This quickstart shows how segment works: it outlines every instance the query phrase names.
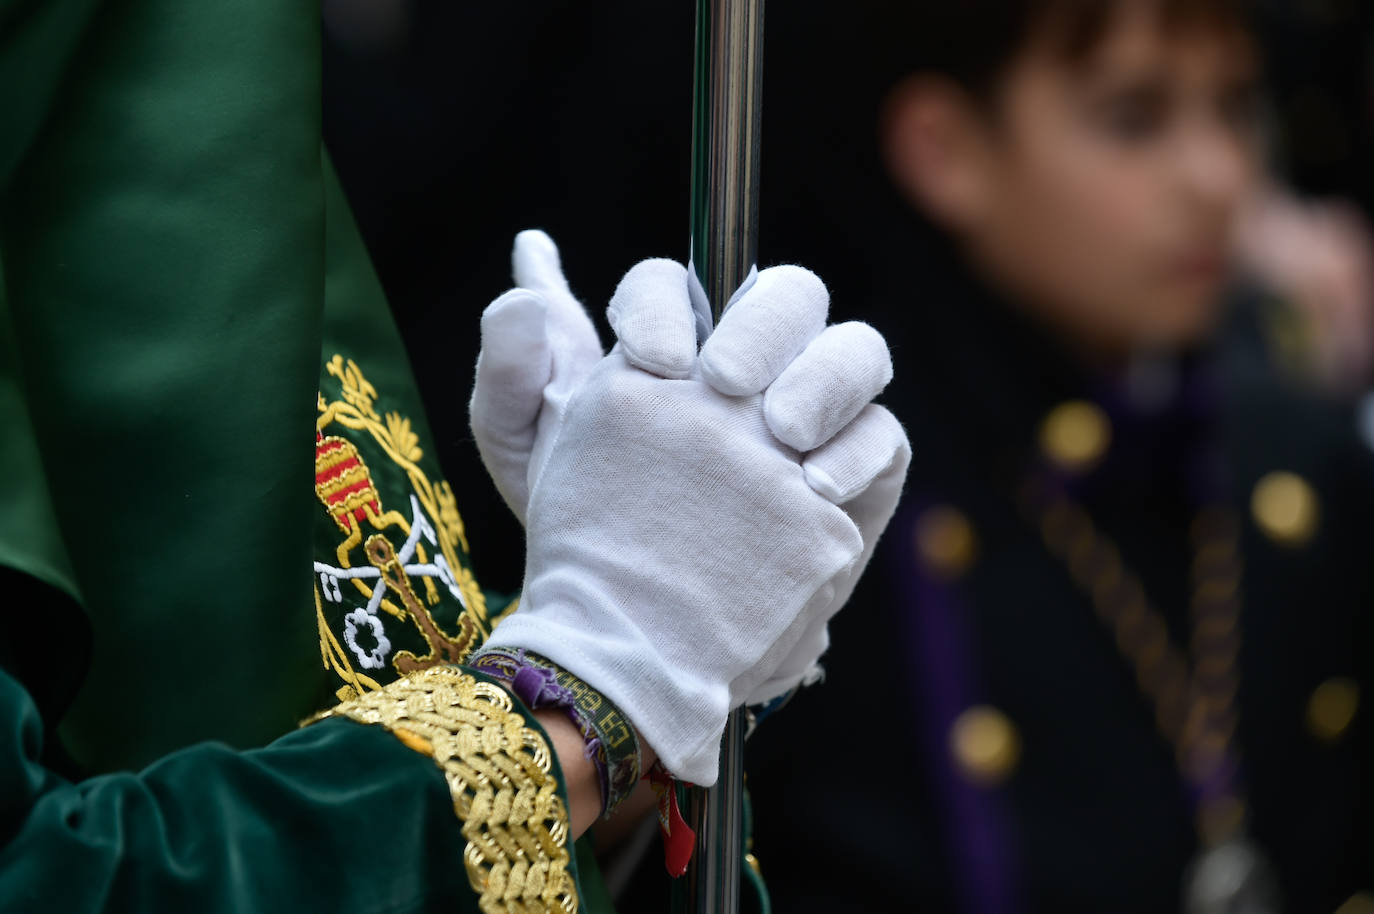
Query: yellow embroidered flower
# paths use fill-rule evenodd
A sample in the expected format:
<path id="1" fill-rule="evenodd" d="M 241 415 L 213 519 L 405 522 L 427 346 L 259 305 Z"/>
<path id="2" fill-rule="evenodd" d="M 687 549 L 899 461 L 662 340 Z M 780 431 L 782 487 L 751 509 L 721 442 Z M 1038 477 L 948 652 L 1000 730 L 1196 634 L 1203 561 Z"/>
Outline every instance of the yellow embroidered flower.
<path id="1" fill-rule="evenodd" d="M 457 506 L 455 495 L 449 483 L 442 480 L 435 487 L 435 494 L 438 502 L 439 512 L 439 519 L 450 539 L 460 544 L 466 554 L 469 550 L 468 542 L 465 535 L 465 527 Z"/>
<path id="2" fill-rule="evenodd" d="M 418 435 L 413 432 L 410 419 L 402 416 L 396 412 L 386 414 L 386 425 L 392 448 L 404 459 L 414 463 L 420 460 L 423 452 L 418 445 Z"/>
<path id="3" fill-rule="evenodd" d="M 335 354 L 326 366 L 328 373 L 340 379 L 344 400 L 364 414 L 374 419 L 378 418 L 373 408 L 373 403 L 378 395 L 376 389 L 368 382 L 355 362 L 351 359 L 345 361 L 341 355 Z"/>

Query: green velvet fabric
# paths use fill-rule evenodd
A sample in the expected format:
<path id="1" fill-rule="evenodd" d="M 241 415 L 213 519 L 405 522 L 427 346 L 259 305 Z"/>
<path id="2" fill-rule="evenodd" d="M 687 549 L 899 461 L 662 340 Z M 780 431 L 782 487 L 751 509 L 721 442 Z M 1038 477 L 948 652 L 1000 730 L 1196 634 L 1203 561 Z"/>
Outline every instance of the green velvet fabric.
<path id="1" fill-rule="evenodd" d="M 0 671 L 0 907 L 11 911 L 98 912 L 193 911 L 204 914 L 252 911 L 329 912 L 474 912 L 478 909 L 461 861 L 463 839 L 455 823 L 445 781 L 432 761 L 402 745 L 384 729 L 331 720 L 295 732 L 262 749 L 238 753 L 221 744 L 205 743 L 170 754 L 138 774 L 114 773 L 70 784 L 38 764 L 43 734 L 35 709 L 17 681 Z"/>

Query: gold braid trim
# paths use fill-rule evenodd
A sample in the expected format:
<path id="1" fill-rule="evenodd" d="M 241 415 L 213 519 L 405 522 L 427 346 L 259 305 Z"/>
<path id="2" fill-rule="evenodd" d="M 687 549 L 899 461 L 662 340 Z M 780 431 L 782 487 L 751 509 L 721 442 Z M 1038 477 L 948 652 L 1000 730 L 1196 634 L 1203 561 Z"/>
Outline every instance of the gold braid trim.
<path id="1" fill-rule="evenodd" d="M 463 855 L 469 878 L 483 914 L 574 914 L 579 906 L 568 852 L 569 820 L 552 770 L 552 756 L 544 736 L 526 725 L 506 691 L 453 667 L 440 666 L 417 672 L 316 715 L 305 723 L 338 716 L 385 727 L 407 746 L 432 757 L 445 774 L 467 844 Z"/>

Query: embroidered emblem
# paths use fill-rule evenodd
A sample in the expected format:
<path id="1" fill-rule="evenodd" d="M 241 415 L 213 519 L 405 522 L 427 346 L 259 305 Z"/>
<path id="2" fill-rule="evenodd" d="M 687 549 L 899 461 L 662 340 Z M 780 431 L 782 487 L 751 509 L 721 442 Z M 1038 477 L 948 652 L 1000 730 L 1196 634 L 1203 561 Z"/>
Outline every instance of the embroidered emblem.
<path id="1" fill-rule="evenodd" d="M 323 662 L 345 683 L 336 693 L 343 699 L 376 689 L 397 676 L 437 665 L 463 662 L 491 630 L 483 594 L 464 561 L 468 544 L 454 494 L 448 482 L 432 480 L 421 466 L 423 451 L 410 419 L 394 411 L 380 417 L 374 407 L 379 395 L 354 361 L 336 355 L 326 364 L 326 372 L 340 381 L 340 399 L 330 401 L 319 395 L 315 459 L 315 491 L 328 519 L 318 529 L 316 605 Z"/>

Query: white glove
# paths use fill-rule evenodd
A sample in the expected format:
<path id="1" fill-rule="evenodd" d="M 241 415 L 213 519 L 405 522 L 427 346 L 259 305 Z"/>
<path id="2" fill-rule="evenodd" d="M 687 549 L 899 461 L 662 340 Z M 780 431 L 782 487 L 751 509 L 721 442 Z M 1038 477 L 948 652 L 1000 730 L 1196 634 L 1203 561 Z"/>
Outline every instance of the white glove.
<path id="1" fill-rule="evenodd" d="M 531 459 L 551 442 L 571 392 L 603 354 L 595 329 L 583 308 L 572 294 L 563 273 L 556 245 L 544 231 L 528 230 L 517 235 L 512 252 L 513 274 L 517 287 L 496 299 L 482 317 L 482 345 L 470 407 L 471 427 L 482 458 L 497 487 L 518 518 L 524 522 L 531 480 L 530 468 L 544 461 Z M 776 676 L 749 696 L 748 704 L 759 704 L 801 683 L 819 677 L 818 659 L 828 647 L 828 628 L 823 619 L 799 640 L 791 655 L 780 664 Z M 869 489 L 844 506 L 862 530 L 882 530 L 895 499 L 888 489 L 901 486 L 905 466 L 877 480 Z M 640 360 L 655 363 L 654 347 L 663 344 L 648 332 L 628 334 L 640 342 Z M 846 601 L 855 583 L 840 588 L 837 608 Z M 824 306 L 806 332 L 824 327 Z M 767 332 L 773 317 L 765 307 L 758 312 Z M 877 536 L 864 538 L 870 553 Z M 860 566 L 866 565 L 870 554 L 864 554 Z"/>
<path id="2" fill-rule="evenodd" d="M 768 698 L 794 686 L 824 648 L 826 621 L 842 604 L 894 508 L 911 451 L 900 426 L 887 411 L 868 403 L 892 376 L 883 338 L 863 324 L 823 327 L 829 298 L 815 275 L 794 266 L 766 270 L 727 314 L 698 357 L 685 269 L 670 261 L 647 261 L 630 270 L 612 300 L 608 314 L 620 344 L 564 388 L 561 400 L 545 395 L 529 445 L 527 574 L 521 608 L 497 627 L 487 645 L 536 650 L 594 686 L 622 708 L 671 772 L 695 783 L 713 784 L 726 713 L 747 700 Z M 484 317 L 484 347 L 494 343 Z"/>
<path id="3" fill-rule="evenodd" d="M 558 249 L 543 231 L 527 230 L 516 236 L 511 259 L 516 287 L 491 303 L 482 315 L 482 342 L 469 409 L 471 427 L 481 456 L 498 490 L 523 523 L 529 498 L 531 457 L 541 442 L 552 442 L 553 435 L 540 433 L 558 423 L 572 393 L 604 354 L 592 321 L 572 294 L 560 266 Z"/>

